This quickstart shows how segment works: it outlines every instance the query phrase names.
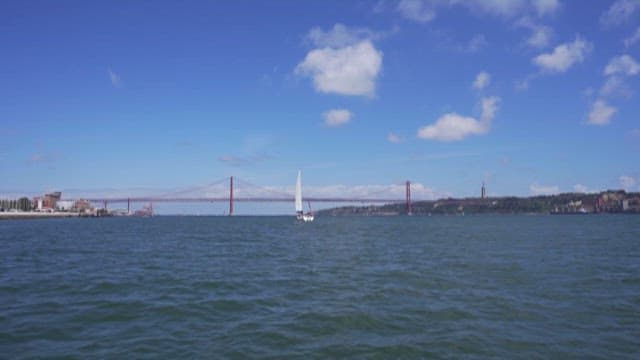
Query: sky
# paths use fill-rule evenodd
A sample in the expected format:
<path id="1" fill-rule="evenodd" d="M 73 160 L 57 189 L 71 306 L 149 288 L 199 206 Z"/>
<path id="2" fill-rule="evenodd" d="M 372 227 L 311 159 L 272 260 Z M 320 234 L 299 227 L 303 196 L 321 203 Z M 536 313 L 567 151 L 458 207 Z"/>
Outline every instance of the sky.
<path id="1" fill-rule="evenodd" d="M 1 2 L 0 13 L 0 197 L 60 190 L 65 194 L 151 194 L 201 190 L 230 176 L 270 189 L 292 191 L 298 169 L 302 170 L 306 195 L 381 194 L 402 197 L 404 181 L 411 180 L 414 199 L 478 196 L 484 180 L 489 196 L 525 196 L 566 192 L 592 192 L 610 189 L 640 191 L 640 0 L 592 1 L 547 0 L 241 1 L 27 1 Z"/>

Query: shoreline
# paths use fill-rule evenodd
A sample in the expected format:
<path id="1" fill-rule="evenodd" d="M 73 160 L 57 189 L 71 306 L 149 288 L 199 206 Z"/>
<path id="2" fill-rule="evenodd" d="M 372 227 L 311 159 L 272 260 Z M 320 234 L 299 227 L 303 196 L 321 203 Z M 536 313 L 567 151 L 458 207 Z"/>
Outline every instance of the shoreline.
<path id="1" fill-rule="evenodd" d="M 382 214 L 321 214 L 320 217 L 327 218 L 347 218 L 370 217 L 396 217 L 419 218 L 445 217 L 492 216 L 557 216 L 562 215 L 571 217 L 581 215 L 599 216 L 622 215 L 640 215 L 640 213 L 627 213 L 623 212 L 613 213 L 588 213 L 584 214 L 568 213 L 537 213 L 533 212 L 529 213 L 516 213 L 485 212 L 483 213 L 468 213 L 462 214 L 438 213 L 430 215 L 424 214 L 414 214 L 410 217 L 405 214 L 396 214 L 396 215 Z M 0 221 L 7 220 L 54 219 L 75 218 L 117 217 L 136 218 L 141 218 L 134 216 L 93 216 L 81 215 L 77 213 L 0 213 Z M 203 214 L 157 214 L 152 217 L 204 217 L 227 218 L 227 215 Z M 237 218 L 252 217 L 287 217 L 292 215 L 277 214 L 269 215 L 254 215 L 246 214 L 232 216 Z"/>
<path id="2" fill-rule="evenodd" d="M 80 217 L 80 213 L 65 213 L 59 212 L 49 213 L 27 212 L 2 212 L 0 215 L 0 220 L 25 219 L 55 218 L 61 218 Z"/>

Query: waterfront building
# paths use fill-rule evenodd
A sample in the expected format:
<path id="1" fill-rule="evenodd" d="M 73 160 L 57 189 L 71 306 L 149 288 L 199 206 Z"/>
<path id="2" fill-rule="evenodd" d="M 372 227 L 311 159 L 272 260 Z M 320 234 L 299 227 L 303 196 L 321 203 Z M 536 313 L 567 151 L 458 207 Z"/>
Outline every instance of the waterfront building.
<path id="1" fill-rule="evenodd" d="M 80 212 L 84 212 L 91 211 L 92 208 L 90 202 L 86 200 L 82 199 L 80 199 L 75 202 L 73 206 L 76 211 Z"/>
<path id="2" fill-rule="evenodd" d="M 33 198 L 32 203 L 32 208 L 39 211 L 51 211 L 57 209 L 57 204 L 59 200 L 60 202 L 61 196 L 61 192 L 53 192 L 42 196 L 38 196 Z"/>
<path id="3" fill-rule="evenodd" d="M 45 194 L 44 197 L 44 206 L 48 208 L 55 209 L 58 201 L 60 201 L 61 197 L 61 192 L 51 192 L 53 193 Z"/>
<path id="4" fill-rule="evenodd" d="M 71 200 L 58 200 L 56 204 L 56 209 L 62 211 L 70 211 L 74 208 L 75 202 Z"/>

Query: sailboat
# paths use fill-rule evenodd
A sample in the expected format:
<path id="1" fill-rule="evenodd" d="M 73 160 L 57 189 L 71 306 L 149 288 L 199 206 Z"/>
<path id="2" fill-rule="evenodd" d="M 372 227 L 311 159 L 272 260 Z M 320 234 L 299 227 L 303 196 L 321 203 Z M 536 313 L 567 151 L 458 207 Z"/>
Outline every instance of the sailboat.
<path id="1" fill-rule="evenodd" d="M 301 221 L 310 222 L 314 220 L 314 214 L 310 211 L 306 213 L 303 212 L 302 197 L 302 188 L 301 175 L 301 171 L 298 171 L 297 181 L 296 185 L 295 202 L 296 218 Z"/>

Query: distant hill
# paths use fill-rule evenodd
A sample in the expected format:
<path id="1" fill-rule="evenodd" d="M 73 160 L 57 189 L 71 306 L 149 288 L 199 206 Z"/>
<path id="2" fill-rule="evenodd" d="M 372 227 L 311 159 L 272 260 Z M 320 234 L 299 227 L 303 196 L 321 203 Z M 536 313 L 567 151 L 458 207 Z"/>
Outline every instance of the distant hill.
<path id="1" fill-rule="evenodd" d="M 526 213 L 545 214 L 572 214 L 595 213 L 640 213 L 640 193 L 627 193 L 622 190 L 612 190 L 599 193 L 567 193 L 552 195 L 525 197 L 464 198 L 460 199 L 450 198 L 431 201 L 417 201 L 412 203 L 412 215 L 433 215 L 480 214 L 485 213 L 508 214 Z M 407 215 L 407 207 L 405 203 L 396 203 L 377 206 L 345 206 L 318 211 L 318 214 L 326 216 L 366 216 Z"/>

